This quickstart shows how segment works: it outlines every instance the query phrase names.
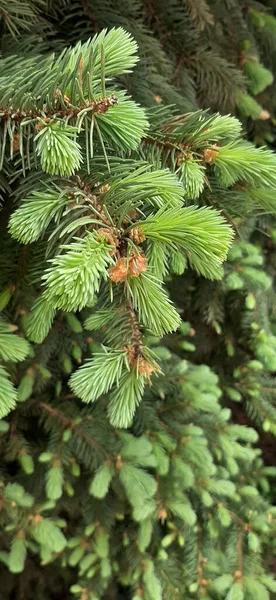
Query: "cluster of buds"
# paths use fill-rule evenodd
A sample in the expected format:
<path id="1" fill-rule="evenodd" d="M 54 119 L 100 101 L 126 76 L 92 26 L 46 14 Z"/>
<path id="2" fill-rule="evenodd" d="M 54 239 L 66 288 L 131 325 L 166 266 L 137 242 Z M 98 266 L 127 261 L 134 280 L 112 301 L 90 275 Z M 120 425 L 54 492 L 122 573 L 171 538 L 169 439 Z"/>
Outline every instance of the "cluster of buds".
<path id="1" fill-rule="evenodd" d="M 147 361 L 141 353 L 137 353 L 137 349 L 131 345 L 129 345 L 124 348 L 127 352 L 128 362 L 130 366 L 136 366 L 140 376 L 149 378 L 154 371 L 154 367 L 151 363 Z"/>
<path id="2" fill-rule="evenodd" d="M 111 229 L 105 228 L 100 228 L 97 232 L 98 236 L 105 239 L 112 248 L 113 249 L 109 252 L 111 256 L 115 254 L 116 253 L 116 249 L 119 243 L 118 239 L 112 231 Z"/>
<path id="3" fill-rule="evenodd" d="M 137 227 L 132 228 L 130 232 L 129 233 L 129 237 L 135 244 L 139 244 L 143 242 L 146 238 L 144 234 L 143 230 L 141 226 L 137 226 Z"/>
<path id="4" fill-rule="evenodd" d="M 132 251 L 128 259 L 125 257 L 120 257 L 114 266 L 109 269 L 109 275 L 111 280 L 116 283 L 122 282 L 126 280 L 127 276 L 133 277 L 137 277 L 143 272 L 147 271 L 147 258 L 141 253 L 137 254 Z"/>
<path id="5" fill-rule="evenodd" d="M 94 109 L 93 112 L 100 114 L 105 114 L 108 110 L 109 108 L 114 106 L 119 103 L 119 99 L 113 94 L 109 97 L 101 98 L 92 104 Z"/>
<path id="6" fill-rule="evenodd" d="M 212 164 L 215 162 L 217 155 L 218 157 L 218 152 L 217 145 L 214 145 L 210 148 L 208 148 L 204 150 L 203 155 L 203 159 L 205 163 Z"/>

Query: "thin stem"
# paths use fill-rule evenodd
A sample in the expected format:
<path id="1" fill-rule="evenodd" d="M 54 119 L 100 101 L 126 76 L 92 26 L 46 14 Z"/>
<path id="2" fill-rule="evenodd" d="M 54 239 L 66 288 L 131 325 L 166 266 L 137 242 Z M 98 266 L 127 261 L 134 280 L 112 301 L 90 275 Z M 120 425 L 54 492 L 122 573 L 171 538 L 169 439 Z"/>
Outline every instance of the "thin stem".
<path id="1" fill-rule="evenodd" d="M 0 119 L 11 119 L 16 122 L 20 122 L 29 118 L 32 120 L 39 118 L 43 120 L 50 118 L 78 117 L 83 112 L 88 112 L 103 114 L 108 111 L 108 109 L 118 103 L 117 98 L 113 95 L 108 97 L 104 97 L 92 102 L 78 106 L 69 105 L 65 110 L 54 108 L 50 110 L 31 110 L 24 112 L 16 111 L 15 113 L 11 110 L 0 110 Z M 31 122 L 28 120 L 26 123 L 28 124 Z"/>
<path id="2" fill-rule="evenodd" d="M 237 548 L 238 566 L 238 570 L 239 570 L 241 574 L 243 570 L 243 538 L 244 532 L 242 528 L 240 526 L 238 537 Z"/>
<path id="3" fill-rule="evenodd" d="M 100 452 L 107 458 L 110 458 L 110 456 L 103 447 L 99 444 L 93 439 L 87 435 L 75 424 L 73 420 L 67 418 L 62 412 L 43 402 L 39 403 L 39 405 L 43 410 L 50 414 L 57 419 L 62 423 L 64 427 L 69 428 L 72 430 L 88 444 L 92 446 Z"/>

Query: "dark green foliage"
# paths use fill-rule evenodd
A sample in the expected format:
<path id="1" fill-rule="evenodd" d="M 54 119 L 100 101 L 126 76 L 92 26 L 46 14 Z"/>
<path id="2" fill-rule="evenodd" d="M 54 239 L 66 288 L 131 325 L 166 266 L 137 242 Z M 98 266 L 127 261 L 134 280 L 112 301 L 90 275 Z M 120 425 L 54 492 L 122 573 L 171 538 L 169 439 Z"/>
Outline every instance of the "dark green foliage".
<path id="1" fill-rule="evenodd" d="M 266 464 L 259 448 L 264 435 L 276 435 L 276 339 L 274 282 L 276 259 L 276 157 L 265 144 L 273 142 L 276 29 L 272 3 L 197 0 L 139 1 L 58 0 L 54 2 L 0 2 L 2 54 L 0 80 L 0 184 L 3 209 L 1 214 L 0 325 L 0 524 L 2 533 L 0 551 L 1 599 L 75 600 L 266 600 L 276 592 L 273 570 L 276 511 L 273 502 L 275 467 Z"/>

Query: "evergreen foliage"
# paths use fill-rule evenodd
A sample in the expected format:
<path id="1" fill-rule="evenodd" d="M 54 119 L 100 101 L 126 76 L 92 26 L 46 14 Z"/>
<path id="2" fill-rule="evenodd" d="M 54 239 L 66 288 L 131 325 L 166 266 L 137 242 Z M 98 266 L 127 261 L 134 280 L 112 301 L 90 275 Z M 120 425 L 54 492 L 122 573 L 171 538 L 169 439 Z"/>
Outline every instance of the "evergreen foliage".
<path id="1" fill-rule="evenodd" d="M 112 2 L 58 0 L 48 7 L 43 1 L 0 2 L 0 12 L 3 24 L 0 93 L 1 238 L 0 303 L 0 360 L 1 521 L 0 564 L 2 597 L 47 600 L 67 597 L 82 600 L 194 600 L 265 600 L 276 593 L 273 566 L 276 510 L 272 503 L 276 468 L 265 463 L 259 445 L 259 434 L 276 432 L 275 386 L 276 346 L 274 275 L 275 269 L 276 156 L 264 143 L 273 141 L 273 62 L 276 28 L 273 10 L 263 3 L 190 1 Z M 250 426 L 233 420 L 238 405 L 246 408 Z M 249 126 L 247 140 L 241 125 Z"/>

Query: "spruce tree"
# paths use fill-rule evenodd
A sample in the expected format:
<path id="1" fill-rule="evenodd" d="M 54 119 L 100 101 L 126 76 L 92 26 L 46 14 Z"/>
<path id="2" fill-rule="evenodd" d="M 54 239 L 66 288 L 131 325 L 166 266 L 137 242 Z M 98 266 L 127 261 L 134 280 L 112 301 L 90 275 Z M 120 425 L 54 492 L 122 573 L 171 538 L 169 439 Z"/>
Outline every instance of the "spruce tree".
<path id="1" fill-rule="evenodd" d="M 272 142 L 273 121 L 261 112 L 273 110 L 272 84 L 273 53 L 265 53 L 268 23 L 273 48 L 274 14 L 260 3 L 245 2 L 242 15 L 236 2 L 227 2 L 229 14 L 217 3 L 179 1 L 134 3 L 57 2 L 50 8 L 43 2 L 0 3 L 3 25 L 0 86 L 2 215 L 0 358 L 1 523 L 0 562 L 2 597 L 47 600 L 66 597 L 84 600 L 136 600 L 189 599 L 265 600 L 276 588 L 272 574 L 276 515 L 270 484 L 276 469 L 263 463 L 256 428 L 276 433 L 274 380 L 276 353 L 274 297 L 276 158 L 270 148 L 253 146 L 241 128 L 247 126 L 248 138 Z M 250 96 L 251 108 L 260 92 L 267 94 L 258 114 L 243 112 L 241 94 Z M 239 403 L 246 406 L 251 426 L 234 423 L 230 409 Z M 206 60 L 198 72 L 178 54 L 193 57 L 194 45 Z M 217 23 L 220 15 L 233 26 L 225 38 Z M 235 44 L 244 54 L 234 63 Z M 256 59 L 246 58 L 253 47 Z"/>

